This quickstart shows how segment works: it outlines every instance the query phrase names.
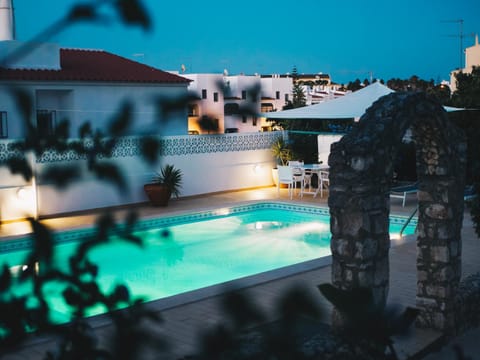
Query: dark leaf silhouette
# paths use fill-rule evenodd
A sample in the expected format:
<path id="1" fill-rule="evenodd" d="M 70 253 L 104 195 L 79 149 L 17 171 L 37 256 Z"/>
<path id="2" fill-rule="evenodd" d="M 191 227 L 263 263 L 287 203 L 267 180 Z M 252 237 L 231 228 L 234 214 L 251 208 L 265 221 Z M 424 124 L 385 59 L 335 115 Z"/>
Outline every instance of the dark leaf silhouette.
<path id="1" fill-rule="evenodd" d="M 197 98 L 191 94 L 186 94 L 188 95 L 173 97 L 159 96 L 154 99 L 157 110 L 158 115 L 159 113 L 159 122 L 161 123 L 169 119 L 170 115 L 174 114 L 178 112 L 182 112 L 186 111 L 188 103 L 192 100 Z"/>
<path id="2" fill-rule="evenodd" d="M 120 193 L 124 192 L 126 190 L 127 184 L 123 175 L 119 168 L 112 163 L 103 162 L 101 163 L 96 163 L 92 165 L 92 171 L 96 176 L 100 180 L 106 181 L 111 183 L 116 186 Z"/>
<path id="3" fill-rule="evenodd" d="M 30 95 L 26 90 L 20 88 L 16 88 L 12 90 L 12 94 L 15 100 L 17 107 L 21 114 L 21 116 L 25 123 L 26 127 L 26 132 L 30 132 L 32 125 L 30 119 L 32 118 L 33 100 Z"/>
<path id="4" fill-rule="evenodd" d="M 157 314 L 148 310 L 139 302 L 135 302 L 130 307 L 118 312 L 111 313 L 112 320 L 115 324 L 115 333 L 113 338 L 111 358 L 122 360 L 142 358 L 141 354 L 144 349 L 149 348 L 158 353 L 167 349 L 168 345 L 164 340 L 154 335 L 162 321 L 161 317 Z M 158 357 L 163 358 L 160 354 Z"/>
<path id="5" fill-rule="evenodd" d="M 158 161 L 161 149 L 160 143 L 159 140 L 153 137 L 150 137 L 146 136 L 148 137 L 143 137 L 140 141 L 140 145 L 141 153 L 143 157 L 147 162 L 151 164 L 155 164 Z"/>
<path id="6" fill-rule="evenodd" d="M 225 312 L 232 320 L 234 327 L 238 329 L 242 329 L 245 326 L 263 321 L 264 317 L 262 313 L 254 303 L 246 296 L 242 293 L 238 292 L 230 292 L 223 297 L 221 305 Z"/>
<path id="7" fill-rule="evenodd" d="M 54 240 L 53 239 L 53 234 L 49 228 L 38 220 L 32 218 L 28 218 L 33 231 L 33 251 L 27 263 L 29 267 L 29 272 L 43 271 L 47 269 L 51 266 L 51 264 L 53 253 Z M 46 269 L 43 269 L 44 266 Z"/>
<path id="8" fill-rule="evenodd" d="M 64 189 L 73 182 L 78 181 L 81 177 L 81 172 L 78 166 L 70 165 L 50 165 L 43 171 L 42 176 L 42 182 L 47 183 L 53 183 L 56 187 L 60 189 Z"/>
<path id="9" fill-rule="evenodd" d="M 11 285 L 12 276 L 10 270 L 7 265 L 8 264 L 3 264 L 2 272 L 0 275 L 0 292 L 6 291 Z"/>
<path id="10" fill-rule="evenodd" d="M 63 119 L 57 125 L 55 129 L 55 136 L 65 140 L 69 137 L 70 123 L 67 119 Z"/>
<path id="11" fill-rule="evenodd" d="M 25 181 L 30 181 L 33 175 L 33 172 L 31 167 L 29 163 L 26 158 L 22 157 L 11 157 L 6 160 L 6 165 L 9 169 L 12 174 L 19 174 L 23 177 Z"/>
<path id="12" fill-rule="evenodd" d="M 238 343 L 233 334 L 232 331 L 223 325 L 218 325 L 212 330 L 206 333 L 201 336 L 201 346 L 200 350 L 201 358 L 206 360 L 209 359 L 213 360 L 216 359 L 221 359 L 225 358 L 222 354 L 229 352 L 235 351 L 237 347 Z"/>
<path id="13" fill-rule="evenodd" d="M 110 136 L 116 137 L 125 135 L 129 128 L 132 123 L 132 104 L 128 102 L 121 105 L 121 109 L 117 113 L 113 120 L 111 122 L 109 126 L 109 132 Z"/>
<path id="14" fill-rule="evenodd" d="M 93 133 L 90 122 L 84 122 L 80 127 L 78 133 L 79 131 L 79 137 L 82 139 L 88 136 L 91 136 Z"/>
<path id="15" fill-rule="evenodd" d="M 135 235 L 134 233 L 134 229 L 138 219 L 138 215 L 135 211 L 131 211 L 127 213 L 127 214 L 123 228 L 123 231 L 118 235 L 120 236 L 125 240 L 131 243 L 135 244 L 142 247 L 143 243 L 142 238 Z"/>
<path id="16" fill-rule="evenodd" d="M 389 331 L 390 335 L 404 335 L 408 333 L 417 317 L 420 311 L 417 308 L 407 307 L 403 312 L 399 313 L 390 313 L 388 317 L 389 321 Z"/>
<path id="17" fill-rule="evenodd" d="M 318 287 L 322 293 L 335 307 L 339 311 L 343 314 L 345 322 L 343 330 L 346 337 L 351 340 L 366 340 L 370 347 L 370 352 L 384 352 L 387 347 L 390 352 L 389 356 L 394 359 L 398 359 L 393 345 L 393 341 L 391 337 L 394 335 L 404 335 L 409 329 L 420 311 L 416 309 L 408 307 L 403 311 L 398 311 L 396 308 L 390 307 L 383 308 L 375 305 L 371 289 L 367 288 L 358 288 L 350 290 L 346 290 L 338 289 L 330 284 L 323 284 Z"/>
<path id="18" fill-rule="evenodd" d="M 351 290 L 345 290 L 339 289 L 330 284 L 320 284 L 318 287 L 322 294 L 340 311 L 344 313 L 348 316 L 355 316 L 359 313 L 367 313 L 373 311 L 374 306 L 373 297 L 370 289 L 366 288 L 358 288 Z"/>
<path id="19" fill-rule="evenodd" d="M 142 3 L 137 0 L 117 0 L 115 3 L 116 8 L 120 16 L 123 20 L 125 24 L 130 25 L 137 25 L 141 26 L 145 30 L 150 30 L 152 25 L 149 15 L 144 7 Z"/>
<path id="20" fill-rule="evenodd" d="M 68 22 L 87 21 L 92 21 L 97 19 L 98 17 L 97 11 L 95 6 L 94 5 L 84 4 L 78 4 L 74 6 L 73 6 L 66 18 Z"/>
<path id="21" fill-rule="evenodd" d="M 322 313 L 318 305 L 311 296 L 308 295 L 305 290 L 299 287 L 292 287 L 285 292 L 279 300 L 277 307 L 277 311 L 282 318 L 288 321 L 293 321 L 301 316 L 307 316 L 313 318 L 319 319 Z"/>
<path id="22" fill-rule="evenodd" d="M 213 132 L 217 132 L 219 128 L 219 124 L 218 119 L 205 115 L 204 115 L 198 120 L 198 124 L 202 130 L 209 132 L 207 133 Z"/>
<path id="23" fill-rule="evenodd" d="M 130 298 L 130 293 L 128 289 L 125 285 L 117 285 L 114 290 L 114 291 L 111 295 L 111 301 L 114 303 L 125 302 L 129 302 Z"/>

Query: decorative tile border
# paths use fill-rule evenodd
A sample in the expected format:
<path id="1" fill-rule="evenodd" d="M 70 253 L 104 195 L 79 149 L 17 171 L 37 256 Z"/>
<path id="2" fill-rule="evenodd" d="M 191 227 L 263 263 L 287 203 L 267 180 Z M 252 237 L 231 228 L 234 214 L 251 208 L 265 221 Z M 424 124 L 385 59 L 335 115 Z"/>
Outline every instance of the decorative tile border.
<path id="1" fill-rule="evenodd" d="M 269 149 L 274 141 L 279 137 L 283 136 L 284 132 L 278 131 L 274 132 L 243 133 L 233 134 L 200 135 L 174 136 L 160 138 L 161 155 L 184 155 L 225 152 L 242 151 Z M 141 154 L 141 139 L 137 137 L 123 137 L 118 140 L 113 150 L 111 158 L 118 158 L 138 156 Z M 35 161 L 38 163 L 46 163 L 62 161 L 67 161 L 86 160 L 86 155 L 79 156 L 75 151 L 69 151 L 60 153 L 52 150 L 46 152 Z M 23 157 L 23 153 L 13 149 L 14 141 L 0 141 L 0 163 L 12 156 L 19 156 Z M 93 149 L 93 142 L 90 140 L 85 140 L 84 147 Z"/>
<path id="2" fill-rule="evenodd" d="M 163 217 L 141 220 L 135 225 L 135 231 L 143 231 L 156 228 L 160 228 L 188 223 L 209 220 L 264 209 L 270 209 L 301 213 L 316 214 L 323 216 L 329 216 L 329 209 L 322 207 L 276 202 L 261 202 L 252 204 L 208 210 L 179 216 Z M 57 244 L 78 241 L 95 236 L 96 232 L 96 228 L 81 229 L 65 231 L 54 234 L 54 240 Z M 4 253 L 29 249 L 32 244 L 32 240 L 28 237 L 17 238 L 19 239 L 0 241 L 0 253 Z M 390 216 L 390 223 L 403 225 L 409 218 L 400 216 Z M 415 227 L 417 223 L 417 218 L 412 218 L 410 222 Z M 123 226 L 119 225 L 116 230 L 121 231 Z"/>

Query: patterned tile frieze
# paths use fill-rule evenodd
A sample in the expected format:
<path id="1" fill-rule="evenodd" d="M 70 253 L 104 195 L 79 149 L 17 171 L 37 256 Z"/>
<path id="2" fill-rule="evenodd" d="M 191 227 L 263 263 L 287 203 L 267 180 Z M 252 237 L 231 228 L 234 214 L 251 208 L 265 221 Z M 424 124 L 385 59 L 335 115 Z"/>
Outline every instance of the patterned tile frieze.
<path id="1" fill-rule="evenodd" d="M 242 151 L 269 149 L 274 141 L 279 137 L 284 136 L 283 132 L 278 131 L 276 132 L 264 132 L 240 134 L 225 134 L 164 137 L 160 138 L 161 151 L 161 155 L 184 155 Z M 119 158 L 139 156 L 141 153 L 141 139 L 137 137 L 125 137 L 119 139 L 112 151 L 112 158 Z M 72 150 L 61 152 L 49 150 L 35 160 L 38 163 L 46 163 L 64 161 L 85 160 L 87 155 L 83 154 L 79 154 Z M 7 159 L 13 156 L 24 156 L 21 152 L 14 149 L 14 141 L 0 141 L 0 162 L 4 162 Z M 94 146 L 92 140 L 85 140 L 84 145 L 85 149 L 93 151 Z M 98 156 L 101 158 L 106 156 Z"/>

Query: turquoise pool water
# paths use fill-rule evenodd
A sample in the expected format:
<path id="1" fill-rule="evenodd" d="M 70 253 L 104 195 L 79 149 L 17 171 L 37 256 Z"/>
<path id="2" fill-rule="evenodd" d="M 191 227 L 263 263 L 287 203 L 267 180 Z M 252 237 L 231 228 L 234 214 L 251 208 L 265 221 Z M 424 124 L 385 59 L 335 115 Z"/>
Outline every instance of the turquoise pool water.
<path id="1" fill-rule="evenodd" d="M 90 253 L 89 258 L 100 267 L 99 279 L 103 290 L 110 291 L 116 284 L 125 283 L 134 295 L 150 300 L 160 299 L 193 290 L 300 263 L 330 255 L 329 211 L 318 207 L 298 206 L 276 203 L 260 204 L 221 209 L 181 216 L 146 220 L 139 223 L 135 234 L 143 239 L 144 246 L 140 247 L 120 241 L 113 244 L 99 246 Z M 92 233 L 91 229 L 58 233 L 55 259 L 58 266 L 66 269 L 69 256 L 74 252 L 82 238 Z M 21 239 L 13 242 L 5 242 L 0 249 L 0 264 L 5 263 L 17 269 L 22 266 L 28 252 L 29 240 Z M 57 322 L 69 321 L 69 309 L 61 297 L 62 286 L 54 283 L 46 289 L 55 312 L 53 316 Z M 391 217 L 390 233 L 398 233 L 406 219 Z M 403 232 L 410 235 L 415 229 L 415 222 Z M 96 308 L 89 315 L 101 314 L 104 309 Z M 29 290 L 26 286 L 20 292 Z"/>

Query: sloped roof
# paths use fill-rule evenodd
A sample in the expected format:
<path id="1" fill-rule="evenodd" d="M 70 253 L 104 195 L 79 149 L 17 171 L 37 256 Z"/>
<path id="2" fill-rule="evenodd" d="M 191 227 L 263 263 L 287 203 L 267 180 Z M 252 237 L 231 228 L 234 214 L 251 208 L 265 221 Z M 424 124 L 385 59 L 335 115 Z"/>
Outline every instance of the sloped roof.
<path id="1" fill-rule="evenodd" d="M 106 82 L 149 83 L 163 83 L 188 84 L 191 80 L 119 56 L 102 50 L 68 49 L 60 49 L 60 70 L 22 69 L 10 69 L 0 68 L 0 80 L 37 81 L 73 81 Z"/>

